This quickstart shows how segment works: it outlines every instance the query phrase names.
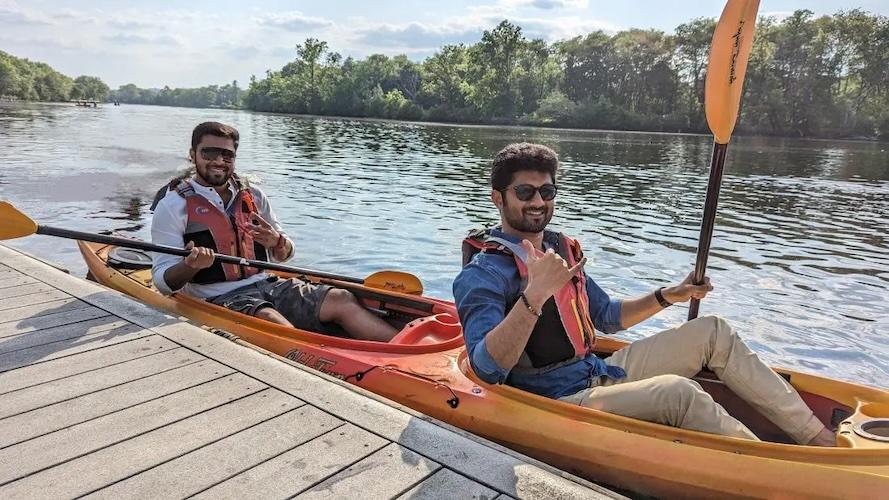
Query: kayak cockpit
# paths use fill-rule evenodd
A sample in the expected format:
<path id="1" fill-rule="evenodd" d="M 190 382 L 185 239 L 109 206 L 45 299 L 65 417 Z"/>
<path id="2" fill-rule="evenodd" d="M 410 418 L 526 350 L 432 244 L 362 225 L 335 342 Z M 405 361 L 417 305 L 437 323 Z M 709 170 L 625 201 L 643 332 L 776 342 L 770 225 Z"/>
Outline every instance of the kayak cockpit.
<path id="1" fill-rule="evenodd" d="M 686 430 L 624 417 L 547 398 L 505 385 L 490 385 L 481 380 L 472 370 L 466 354 L 462 353 L 458 361 L 459 370 L 489 397 L 493 395 L 520 402 L 525 408 L 533 407 L 550 416 L 597 426 L 606 426 L 628 432 L 679 442 L 754 454 L 757 449 L 770 456 L 779 456 L 784 453 L 792 453 L 798 446 L 774 446 L 795 444 L 788 435 L 734 393 L 710 371 L 703 371 L 694 378 L 707 392 L 733 416 L 746 425 L 763 442 L 749 441 Z M 776 370 L 795 387 L 804 401 L 829 430 L 837 433 L 837 449 L 878 449 L 889 453 L 889 392 L 789 370 Z M 608 338 L 609 348 L 619 348 L 625 343 Z"/>
<path id="2" fill-rule="evenodd" d="M 324 333 L 297 330 L 256 319 L 237 319 L 238 313 L 228 312 L 221 314 L 220 307 L 195 298 L 180 294 L 164 298 L 153 288 L 150 255 L 144 251 L 82 242 L 82 246 L 95 256 L 102 264 L 128 282 L 109 276 L 102 276 L 98 281 L 140 298 L 149 303 L 175 309 L 181 306 L 183 315 L 227 331 L 226 317 L 239 327 L 247 327 L 252 324 L 261 325 L 266 332 L 296 338 L 303 338 L 328 345 L 342 347 L 390 350 L 394 352 L 417 352 L 457 348 L 462 345 L 462 332 L 454 305 L 440 300 L 308 275 L 296 275 L 284 273 L 272 273 L 284 278 L 297 277 L 301 279 L 324 283 L 350 291 L 364 307 L 397 329 L 399 333 L 386 343 L 350 339 L 344 330 L 334 323 L 326 324 Z"/>

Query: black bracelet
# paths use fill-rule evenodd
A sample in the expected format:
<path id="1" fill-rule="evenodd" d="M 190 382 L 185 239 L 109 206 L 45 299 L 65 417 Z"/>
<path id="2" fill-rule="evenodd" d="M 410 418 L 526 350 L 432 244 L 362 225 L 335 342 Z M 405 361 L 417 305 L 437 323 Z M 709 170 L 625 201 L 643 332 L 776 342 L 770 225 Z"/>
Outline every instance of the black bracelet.
<path id="1" fill-rule="evenodd" d="M 661 287 L 655 290 L 654 295 L 660 305 L 664 308 L 674 305 L 665 299 L 662 293 L 665 287 Z"/>
<path id="2" fill-rule="evenodd" d="M 525 305 L 529 311 L 537 317 L 539 318 L 542 314 L 542 312 L 537 311 L 530 303 L 523 291 L 518 295 L 520 296 Z"/>

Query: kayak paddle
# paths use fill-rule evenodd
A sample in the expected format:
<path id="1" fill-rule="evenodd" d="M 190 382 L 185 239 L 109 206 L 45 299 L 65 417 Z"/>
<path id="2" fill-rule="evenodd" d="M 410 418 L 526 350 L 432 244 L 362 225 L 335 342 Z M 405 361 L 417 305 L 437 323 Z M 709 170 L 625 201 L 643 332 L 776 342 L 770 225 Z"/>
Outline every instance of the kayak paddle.
<path id="1" fill-rule="evenodd" d="M 119 246 L 147 251 L 183 256 L 189 255 L 190 251 L 182 248 L 154 244 L 138 240 L 70 230 L 43 225 L 39 225 L 9 202 L 0 201 L 0 241 L 38 234 Z M 419 279 L 411 273 L 390 270 L 375 272 L 363 279 L 295 267 L 287 265 L 248 259 L 216 253 L 215 257 L 217 261 L 262 269 L 299 274 L 306 274 L 324 278 L 360 284 L 373 288 L 389 290 L 404 293 L 418 295 L 422 293 L 423 287 Z"/>
<path id="2" fill-rule="evenodd" d="M 720 17 L 712 39 L 705 86 L 705 112 L 708 125 L 714 136 L 714 144 L 693 280 L 694 284 L 703 284 L 714 225 L 718 199 L 728 144 L 737 119 L 748 59 L 752 44 L 755 23 L 760 0 L 729 0 Z M 698 315 L 700 301 L 692 298 L 687 320 L 695 319 Z"/>

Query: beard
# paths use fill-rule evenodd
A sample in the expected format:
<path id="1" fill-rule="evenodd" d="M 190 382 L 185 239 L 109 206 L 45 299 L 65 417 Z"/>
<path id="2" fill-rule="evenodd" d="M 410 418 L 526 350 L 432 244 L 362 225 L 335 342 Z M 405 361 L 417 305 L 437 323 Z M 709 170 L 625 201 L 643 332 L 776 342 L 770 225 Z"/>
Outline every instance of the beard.
<path id="1" fill-rule="evenodd" d="M 513 229 L 525 233 L 538 233 L 543 231 L 550 221 L 553 215 L 553 209 L 545 205 L 541 214 L 535 210 L 525 209 L 518 211 L 509 209 L 504 203 L 504 212 L 506 221 Z M 530 216 L 529 212 L 537 212 Z"/>
<path id="2" fill-rule="evenodd" d="M 204 166 L 196 168 L 196 172 L 207 185 L 213 187 L 223 186 L 226 185 L 231 177 L 233 169 L 229 168 L 225 168 L 222 172 L 205 164 Z"/>

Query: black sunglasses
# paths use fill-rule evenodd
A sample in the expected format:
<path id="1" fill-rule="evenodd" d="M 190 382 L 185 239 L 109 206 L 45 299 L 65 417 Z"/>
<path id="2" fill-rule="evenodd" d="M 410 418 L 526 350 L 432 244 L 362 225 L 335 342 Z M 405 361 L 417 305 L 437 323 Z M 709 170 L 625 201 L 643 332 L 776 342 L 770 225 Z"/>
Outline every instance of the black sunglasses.
<path id="1" fill-rule="evenodd" d="M 200 150 L 200 154 L 203 159 L 207 161 L 212 161 L 222 156 L 224 162 L 231 163 L 236 158 L 236 153 L 228 149 L 215 147 L 205 147 Z"/>
<path id="2" fill-rule="evenodd" d="M 539 191 L 542 200 L 547 201 L 553 200 L 556 197 L 557 189 L 556 185 L 548 183 L 538 187 L 528 184 L 520 184 L 512 187 L 519 201 L 530 201 L 535 195 L 535 193 Z"/>

